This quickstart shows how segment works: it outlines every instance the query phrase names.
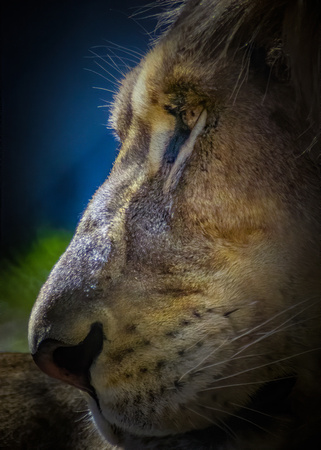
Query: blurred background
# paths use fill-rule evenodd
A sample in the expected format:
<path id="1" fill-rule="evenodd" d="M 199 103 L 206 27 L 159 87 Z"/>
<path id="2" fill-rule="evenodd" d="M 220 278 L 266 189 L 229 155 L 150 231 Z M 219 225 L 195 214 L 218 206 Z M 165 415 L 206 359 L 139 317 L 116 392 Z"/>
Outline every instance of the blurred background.
<path id="1" fill-rule="evenodd" d="M 12 0 L 2 5 L 1 74 L 1 153 L 0 292 L 0 351 L 27 351 L 27 323 L 32 305 L 50 270 L 66 247 L 89 200 L 108 175 L 117 152 L 117 143 L 107 128 L 108 108 L 119 79 L 138 62 L 147 49 L 157 22 L 155 16 L 161 9 L 154 5 L 151 9 L 147 0 L 64 0 L 28 1 Z"/>

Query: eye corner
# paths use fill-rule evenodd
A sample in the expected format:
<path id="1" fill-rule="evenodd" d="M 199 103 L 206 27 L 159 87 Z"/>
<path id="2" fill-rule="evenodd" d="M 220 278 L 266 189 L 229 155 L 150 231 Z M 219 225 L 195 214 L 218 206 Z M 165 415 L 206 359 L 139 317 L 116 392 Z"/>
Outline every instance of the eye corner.
<path id="1" fill-rule="evenodd" d="M 163 107 L 165 111 L 175 117 L 178 115 L 179 111 L 179 109 L 177 105 L 169 104 L 164 104 L 164 107 Z"/>

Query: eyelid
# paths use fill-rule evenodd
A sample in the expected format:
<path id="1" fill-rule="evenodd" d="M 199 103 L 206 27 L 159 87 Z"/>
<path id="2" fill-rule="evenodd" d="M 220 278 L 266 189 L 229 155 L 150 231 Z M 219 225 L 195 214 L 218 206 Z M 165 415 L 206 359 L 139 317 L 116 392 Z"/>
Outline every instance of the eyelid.
<path id="1" fill-rule="evenodd" d="M 194 127 L 198 120 L 204 108 L 204 106 L 203 105 L 199 105 L 187 107 L 183 109 L 176 106 L 169 105 L 165 105 L 164 108 L 168 113 L 172 115 L 176 118 L 179 117 L 183 124 L 183 125 L 187 126 L 190 130 Z"/>
<path id="2" fill-rule="evenodd" d="M 182 112 L 182 115 L 181 115 L 183 123 L 191 130 L 196 124 L 202 113 L 204 109 L 204 106 L 200 105 L 196 105 L 198 106 L 188 108 Z"/>

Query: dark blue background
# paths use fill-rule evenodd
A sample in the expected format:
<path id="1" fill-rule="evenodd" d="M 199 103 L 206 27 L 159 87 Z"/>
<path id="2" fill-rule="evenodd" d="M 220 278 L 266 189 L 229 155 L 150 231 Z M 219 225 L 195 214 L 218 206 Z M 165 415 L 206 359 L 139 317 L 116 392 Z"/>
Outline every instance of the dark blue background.
<path id="1" fill-rule="evenodd" d="M 114 86 L 102 77 L 112 78 L 94 62 L 102 63 L 98 57 L 94 58 L 90 50 L 98 51 L 101 56 L 108 52 L 103 46 L 110 45 L 107 41 L 141 52 L 145 52 L 149 41 L 148 33 L 154 29 L 156 22 L 154 18 L 145 18 L 159 10 L 146 11 L 134 18 L 128 17 L 137 11 L 135 7 L 147 5 L 148 1 L 83 0 L 47 1 L 32 1 L 11 0 L 2 7 L 2 41 L 1 46 L 2 74 L 1 211 L 1 247 L 2 255 L 8 254 L 32 238 L 38 228 L 44 226 L 71 229 L 75 227 L 88 201 L 109 173 L 116 154 L 117 145 L 110 131 L 105 127 L 109 109 L 97 107 L 112 99 L 112 94 L 106 91 L 93 89 L 93 86 L 114 90 Z M 114 54 L 133 59 L 119 49 L 108 51 L 121 67 L 121 62 Z M 104 68 L 111 72 L 113 77 L 120 78 L 118 72 L 103 62 Z M 133 62 L 125 61 L 132 67 Z"/>

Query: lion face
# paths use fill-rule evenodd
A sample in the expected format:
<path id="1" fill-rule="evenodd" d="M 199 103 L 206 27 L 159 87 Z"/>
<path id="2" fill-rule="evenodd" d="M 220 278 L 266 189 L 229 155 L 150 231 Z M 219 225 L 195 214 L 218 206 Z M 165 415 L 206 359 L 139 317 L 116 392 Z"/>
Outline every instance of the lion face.
<path id="1" fill-rule="evenodd" d="M 182 50 L 181 32 L 173 29 L 124 80 L 115 103 L 111 121 L 122 145 L 110 177 L 95 194 L 81 220 L 72 242 L 53 270 L 39 295 L 30 320 L 30 346 L 36 361 L 45 372 L 89 392 L 94 418 L 103 435 L 113 443 L 121 443 L 127 434 L 139 436 L 165 436 L 216 426 L 228 431 L 229 418 L 239 416 L 266 383 L 291 377 L 307 379 L 306 372 L 313 373 L 319 341 L 320 275 L 319 249 L 320 227 L 318 175 L 311 160 L 302 150 L 312 136 L 308 132 L 298 137 L 302 118 L 296 109 L 291 89 L 271 80 L 267 96 L 265 77 L 252 70 L 246 83 L 238 85 L 237 80 L 242 60 L 237 57 L 226 64 L 216 63 L 195 52 Z"/>

